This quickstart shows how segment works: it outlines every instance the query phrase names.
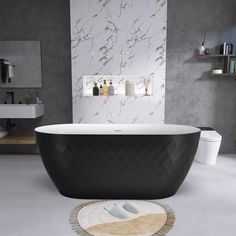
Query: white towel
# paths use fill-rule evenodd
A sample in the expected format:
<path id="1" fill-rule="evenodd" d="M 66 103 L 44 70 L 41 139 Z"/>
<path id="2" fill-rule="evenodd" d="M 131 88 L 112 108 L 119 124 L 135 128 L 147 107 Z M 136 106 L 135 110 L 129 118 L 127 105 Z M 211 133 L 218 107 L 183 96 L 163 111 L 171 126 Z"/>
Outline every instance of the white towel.
<path id="1" fill-rule="evenodd" d="M 9 64 L 8 70 L 9 68 L 9 78 L 13 78 L 14 74 L 14 66 L 10 65 Z"/>

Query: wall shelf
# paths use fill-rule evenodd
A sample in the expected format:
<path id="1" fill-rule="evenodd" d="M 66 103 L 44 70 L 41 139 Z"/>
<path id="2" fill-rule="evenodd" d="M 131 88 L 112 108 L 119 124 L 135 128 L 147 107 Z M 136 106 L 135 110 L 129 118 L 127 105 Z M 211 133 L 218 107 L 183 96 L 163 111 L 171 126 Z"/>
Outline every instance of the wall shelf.
<path id="1" fill-rule="evenodd" d="M 215 54 L 211 54 L 209 55 L 198 55 L 199 58 L 215 58 L 220 57 L 218 58 L 231 57 L 236 57 L 236 55 L 229 55 Z"/>
<path id="2" fill-rule="evenodd" d="M 236 77 L 236 74 L 222 73 L 224 74 L 217 74 L 211 73 L 211 76 L 214 77 Z"/>
<path id="3" fill-rule="evenodd" d="M 1 139 L 0 140 L 0 144 L 5 145 L 34 145 L 36 144 L 36 140 L 35 135 L 25 134 L 9 134 L 9 135 Z"/>
<path id="4" fill-rule="evenodd" d="M 232 77 L 236 76 L 236 74 L 234 73 L 229 73 L 230 71 L 230 63 L 232 59 L 230 58 L 236 58 L 236 55 L 229 55 L 215 54 L 211 54 L 209 55 L 198 55 L 198 58 L 202 59 L 213 58 L 218 58 L 222 60 L 222 69 L 223 73 L 221 74 L 217 74 L 211 73 L 211 76 L 214 77 Z M 232 61 L 235 61 L 234 68 L 235 66 L 234 70 L 236 70 L 236 61 L 235 59 Z"/>

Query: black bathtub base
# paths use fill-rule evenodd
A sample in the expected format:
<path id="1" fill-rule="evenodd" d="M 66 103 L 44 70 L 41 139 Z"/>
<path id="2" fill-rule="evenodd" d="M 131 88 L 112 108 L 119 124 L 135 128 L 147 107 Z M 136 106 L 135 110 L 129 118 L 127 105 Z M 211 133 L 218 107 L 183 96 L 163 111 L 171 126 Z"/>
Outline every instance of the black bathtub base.
<path id="1" fill-rule="evenodd" d="M 172 193 L 158 194 L 143 193 L 135 194 L 104 194 L 92 193 L 90 194 L 86 193 L 82 194 L 74 193 L 64 193 L 60 191 L 59 192 L 60 194 L 66 197 L 72 198 L 75 199 L 108 199 L 115 200 L 113 199 L 122 200 L 126 199 L 135 200 L 133 199 L 140 200 L 154 200 L 168 198 L 176 194 L 177 191 Z"/>
<path id="2" fill-rule="evenodd" d="M 192 164 L 198 144 L 200 133 L 177 135 L 63 135 L 36 133 L 37 140 L 42 160 L 49 175 L 59 191 L 62 195 L 73 198 L 88 199 L 159 199 L 169 197 L 176 193 L 184 180 Z"/>

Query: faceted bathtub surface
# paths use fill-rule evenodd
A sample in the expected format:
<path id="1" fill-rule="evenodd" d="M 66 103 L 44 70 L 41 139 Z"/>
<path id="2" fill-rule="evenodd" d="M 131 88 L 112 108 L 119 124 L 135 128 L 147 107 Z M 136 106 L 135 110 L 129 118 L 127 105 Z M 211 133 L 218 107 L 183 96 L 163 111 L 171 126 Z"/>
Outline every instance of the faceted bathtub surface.
<path id="1" fill-rule="evenodd" d="M 171 196 L 177 191 L 187 174 L 192 164 L 198 145 L 200 130 L 194 127 L 165 125 L 157 126 L 143 125 L 95 125 L 87 129 L 86 134 L 86 125 L 71 124 L 73 125 L 46 126 L 36 129 L 36 135 L 39 148 L 43 162 L 49 174 L 59 191 L 64 195 L 77 198 L 121 198 L 125 199 L 132 198 L 136 199 L 141 198 L 156 199 Z"/>

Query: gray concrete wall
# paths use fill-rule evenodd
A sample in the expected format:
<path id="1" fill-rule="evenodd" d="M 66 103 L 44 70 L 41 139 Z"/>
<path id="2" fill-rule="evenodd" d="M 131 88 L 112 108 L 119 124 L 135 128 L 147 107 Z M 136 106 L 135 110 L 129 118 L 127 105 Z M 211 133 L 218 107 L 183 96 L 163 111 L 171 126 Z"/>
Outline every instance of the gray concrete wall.
<path id="1" fill-rule="evenodd" d="M 42 64 L 43 89 L 13 89 L 16 95 L 16 102 L 24 100 L 26 94 L 30 93 L 35 97 L 37 90 L 40 94 L 40 97 L 45 105 L 45 117 L 31 120 L 13 120 L 16 125 L 17 132 L 33 132 L 34 127 L 45 124 L 60 123 L 67 123 L 72 121 L 71 75 L 70 24 L 70 7 L 69 0 L 0 0 L 0 40 L 41 40 Z M 28 145 L 11 146 L 0 145 L 0 153 L 17 152 L 25 153 L 36 151 L 35 147 Z M 0 99 L 3 100 L 4 93 L 11 89 L 0 89 Z"/>
<path id="2" fill-rule="evenodd" d="M 1 58 L 7 59 L 9 61 L 10 65 L 14 65 L 13 70 L 13 77 L 9 83 L 8 79 L 4 84 L 1 80 L 0 82 L 0 87 L 3 88 L 42 88 L 42 77 L 41 54 L 41 46 L 40 41 L 0 41 L 0 54 Z"/>
<path id="3" fill-rule="evenodd" d="M 203 60 L 197 58 L 195 49 L 199 46 L 205 33 L 207 37 L 207 47 L 213 47 L 225 41 L 236 43 L 236 23 L 235 19 L 236 5 L 236 0 L 168 0 L 167 49 L 167 67 L 166 90 L 166 122 L 171 123 L 186 124 L 198 126 L 210 126 L 216 129 L 223 137 L 221 152 L 226 153 L 235 153 L 236 149 L 234 142 L 236 138 L 236 80 L 228 78 L 211 78 L 208 73 L 214 65 L 219 65 L 218 59 L 211 59 Z"/>

